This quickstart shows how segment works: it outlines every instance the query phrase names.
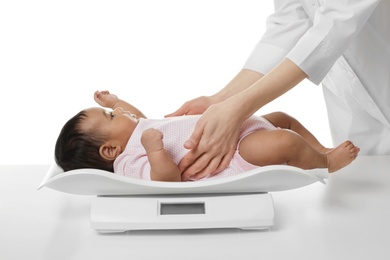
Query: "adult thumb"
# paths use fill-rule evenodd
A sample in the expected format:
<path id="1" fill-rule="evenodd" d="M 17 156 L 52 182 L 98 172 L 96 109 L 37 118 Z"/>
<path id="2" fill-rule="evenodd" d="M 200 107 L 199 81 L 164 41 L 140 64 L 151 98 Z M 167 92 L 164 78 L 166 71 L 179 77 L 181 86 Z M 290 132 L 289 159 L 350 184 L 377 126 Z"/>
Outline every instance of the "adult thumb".
<path id="1" fill-rule="evenodd" d="M 184 146 L 185 148 L 190 150 L 196 148 L 198 145 L 202 136 L 203 130 L 203 128 L 199 129 L 198 125 L 190 137 L 184 144 Z"/>
<path id="2" fill-rule="evenodd" d="M 182 107 L 181 107 L 174 112 L 170 114 L 168 114 L 164 116 L 165 118 L 168 117 L 182 116 L 186 114 L 187 114 L 188 110 L 187 111 L 183 105 Z"/>

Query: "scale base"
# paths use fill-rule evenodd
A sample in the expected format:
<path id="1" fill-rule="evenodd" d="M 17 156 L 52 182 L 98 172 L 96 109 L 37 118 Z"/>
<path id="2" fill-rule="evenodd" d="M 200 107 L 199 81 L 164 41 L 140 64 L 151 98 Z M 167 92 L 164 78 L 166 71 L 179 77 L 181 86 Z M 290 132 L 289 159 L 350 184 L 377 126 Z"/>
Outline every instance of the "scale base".
<path id="1" fill-rule="evenodd" d="M 183 229 L 206 229 L 225 228 L 254 229 L 266 229 L 270 227 L 274 224 L 274 208 L 271 194 L 265 193 L 256 193 L 254 194 L 208 194 L 186 195 L 159 195 L 137 196 L 97 196 L 92 200 L 91 211 L 91 227 L 99 232 L 105 233 L 120 232 L 124 232 L 130 230 L 160 230 Z"/>

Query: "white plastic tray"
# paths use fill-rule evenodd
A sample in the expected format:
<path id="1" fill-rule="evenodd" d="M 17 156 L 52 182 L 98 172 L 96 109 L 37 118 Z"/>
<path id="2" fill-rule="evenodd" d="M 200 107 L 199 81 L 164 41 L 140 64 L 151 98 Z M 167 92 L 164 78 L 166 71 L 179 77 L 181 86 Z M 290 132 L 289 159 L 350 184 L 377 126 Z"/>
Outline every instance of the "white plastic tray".
<path id="1" fill-rule="evenodd" d="M 86 195 L 145 195 L 168 194 L 205 194 L 228 193 L 252 193 L 281 191 L 299 188 L 319 181 L 325 184 L 324 179 L 328 178 L 328 173 L 326 169 L 304 170 L 296 167 L 284 165 L 277 165 L 261 167 L 235 176 L 218 179 L 208 180 L 193 182 L 162 182 L 142 180 L 118 175 L 106 171 L 94 169 L 82 169 L 65 172 L 57 165 L 53 164 L 48 171 L 38 189 L 45 187 L 59 191 L 73 194 Z"/>

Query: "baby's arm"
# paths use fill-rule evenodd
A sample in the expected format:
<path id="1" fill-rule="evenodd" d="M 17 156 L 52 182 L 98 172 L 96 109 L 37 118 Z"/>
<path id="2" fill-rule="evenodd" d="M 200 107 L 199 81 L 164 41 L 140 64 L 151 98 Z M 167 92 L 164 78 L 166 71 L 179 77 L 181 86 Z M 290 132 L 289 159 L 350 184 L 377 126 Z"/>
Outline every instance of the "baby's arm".
<path id="1" fill-rule="evenodd" d="M 114 110 L 118 107 L 121 107 L 123 110 L 128 111 L 137 116 L 137 118 L 146 118 L 146 116 L 138 109 L 132 105 L 123 100 L 119 99 L 116 95 L 112 94 L 111 95 L 109 91 L 96 91 L 94 94 L 94 99 L 97 103 L 103 107 L 110 108 Z"/>
<path id="2" fill-rule="evenodd" d="M 151 179 L 155 181 L 164 181 L 177 182 L 181 181 L 181 173 L 178 167 L 174 162 L 171 157 L 164 148 L 163 140 L 163 134 L 158 130 L 151 128 L 144 131 L 141 138 L 141 142 L 145 149 L 151 166 Z"/>

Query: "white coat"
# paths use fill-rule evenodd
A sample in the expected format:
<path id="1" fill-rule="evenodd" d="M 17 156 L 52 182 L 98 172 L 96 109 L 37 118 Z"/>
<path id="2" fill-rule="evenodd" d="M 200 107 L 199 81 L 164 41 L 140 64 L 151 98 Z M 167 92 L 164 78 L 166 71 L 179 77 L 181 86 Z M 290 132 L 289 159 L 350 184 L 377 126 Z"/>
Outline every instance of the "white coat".
<path id="1" fill-rule="evenodd" d="M 361 155 L 390 155 L 390 4 L 388 0 L 275 0 L 275 13 L 267 18 L 267 30 L 248 59 L 244 67 L 265 74 L 269 71 L 283 59 L 287 57 L 297 65 L 308 75 L 308 79 L 317 85 L 322 82 L 324 95 L 328 111 L 329 120 L 333 141 L 336 145 L 347 139 L 352 141 L 361 148 Z"/>

